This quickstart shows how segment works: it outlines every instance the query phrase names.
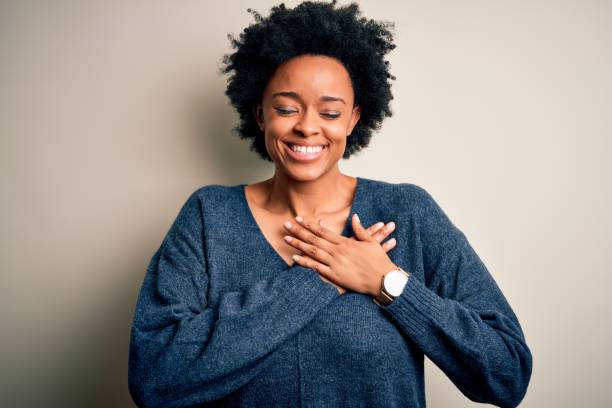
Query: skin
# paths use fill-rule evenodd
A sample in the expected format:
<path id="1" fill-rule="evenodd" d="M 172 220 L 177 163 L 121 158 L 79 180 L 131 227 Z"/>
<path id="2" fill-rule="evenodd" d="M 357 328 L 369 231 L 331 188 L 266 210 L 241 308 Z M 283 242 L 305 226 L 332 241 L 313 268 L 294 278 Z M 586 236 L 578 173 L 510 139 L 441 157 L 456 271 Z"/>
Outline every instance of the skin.
<path id="1" fill-rule="evenodd" d="M 322 279 L 333 284 L 341 294 L 349 290 L 375 296 L 379 291 L 383 274 L 397 267 L 386 254 L 395 246 L 395 239 L 380 244 L 393 230 L 394 224 L 383 229 L 379 222 L 366 229 L 354 217 L 351 221 L 355 237 L 345 237 L 341 235 L 354 196 L 356 179 L 341 173 L 338 164 L 345 150 L 347 139 L 360 117 L 361 108 L 354 104 L 354 95 L 350 75 L 342 63 L 334 58 L 317 55 L 301 55 L 286 62 L 277 69 L 265 88 L 261 102 L 252 110 L 265 136 L 265 143 L 268 153 L 275 163 L 275 172 L 273 178 L 246 187 L 247 198 L 251 201 L 268 235 L 272 244 L 284 258 L 291 255 L 297 264 L 316 270 Z M 301 162 L 293 159 L 287 150 L 286 143 L 325 145 L 322 156 L 312 162 Z M 279 241 L 279 233 L 286 236 Z M 270 229 L 268 225 L 279 225 Z"/>

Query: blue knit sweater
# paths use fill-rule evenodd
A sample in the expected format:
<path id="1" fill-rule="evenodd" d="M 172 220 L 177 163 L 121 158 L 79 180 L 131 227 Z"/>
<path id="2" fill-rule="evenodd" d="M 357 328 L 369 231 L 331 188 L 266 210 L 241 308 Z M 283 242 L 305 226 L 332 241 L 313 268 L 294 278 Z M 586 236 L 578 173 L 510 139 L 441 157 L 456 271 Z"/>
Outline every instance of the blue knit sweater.
<path id="1" fill-rule="evenodd" d="M 515 408 L 526 393 L 532 370 L 532 358 L 519 322 L 497 284 L 468 241 L 424 188 L 411 183 L 392 183 L 357 177 L 357 188 L 350 214 L 358 213 L 364 226 L 380 221 L 395 221 L 397 246 L 387 253 L 394 263 L 413 274 L 401 295 L 389 306 L 378 306 L 369 295 L 348 291 L 342 295 L 313 270 L 296 264 L 289 266 L 264 237 L 246 201 L 243 184 L 231 186 L 209 185 L 199 188 L 187 199 L 148 266 L 136 305 L 131 334 L 129 361 L 129 389 L 135 402 L 141 407 L 425 407 L 424 355 L 434 362 L 469 400 Z M 354 236 L 349 216 L 342 235 Z"/>

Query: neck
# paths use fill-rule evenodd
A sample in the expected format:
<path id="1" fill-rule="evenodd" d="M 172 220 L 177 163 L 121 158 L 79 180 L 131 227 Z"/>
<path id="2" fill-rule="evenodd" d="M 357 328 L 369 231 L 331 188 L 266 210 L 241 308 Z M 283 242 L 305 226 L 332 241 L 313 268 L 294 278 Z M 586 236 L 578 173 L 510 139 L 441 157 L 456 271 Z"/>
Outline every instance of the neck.
<path id="1" fill-rule="evenodd" d="M 352 203 L 356 182 L 356 178 L 344 175 L 338 170 L 328 173 L 314 180 L 296 180 L 281 172 L 277 171 L 273 177 L 265 182 L 266 188 L 266 207 L 276 213 L 291 213 L 292 217 L 299 215 L 306 219 L 313 220 L 320 217 L 340 212 Z"/>

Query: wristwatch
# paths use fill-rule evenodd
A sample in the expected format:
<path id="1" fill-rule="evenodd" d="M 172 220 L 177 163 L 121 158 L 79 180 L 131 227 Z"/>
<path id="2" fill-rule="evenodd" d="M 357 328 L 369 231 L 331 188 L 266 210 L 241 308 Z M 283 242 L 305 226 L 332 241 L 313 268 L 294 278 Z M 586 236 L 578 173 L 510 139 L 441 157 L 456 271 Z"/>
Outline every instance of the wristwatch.
<path id="1" fill-rule="evenodd" d="M 387 306 L 393 302 L 403 291 L 410 277 L 411 274 L 398 267 L 386 273 L 381 280 L 381 286 L 378 294 L 373 299 L 374 303 L 380 306 Z"/>

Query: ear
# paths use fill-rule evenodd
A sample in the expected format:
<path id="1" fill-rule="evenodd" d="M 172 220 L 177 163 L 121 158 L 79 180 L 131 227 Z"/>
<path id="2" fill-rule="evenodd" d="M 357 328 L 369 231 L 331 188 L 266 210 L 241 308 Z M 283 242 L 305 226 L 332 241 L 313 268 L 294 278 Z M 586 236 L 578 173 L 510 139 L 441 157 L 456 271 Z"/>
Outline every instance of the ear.
<path id="1" fill-rule="evenodd" d="M 259 126 L 260 130 L 264 130 L 263 110 L 262 105 L 258 103 L 258 104 L 254 105 L 252 109 L 253 110 L 253 114 Z"/>
<path id="2" fill-rule="evenodd" d="M 348 135 L 350 136 L 361 115 L 361 107 L 357 105 L 353 108 L 353 109 L 351 117 Z"/>

